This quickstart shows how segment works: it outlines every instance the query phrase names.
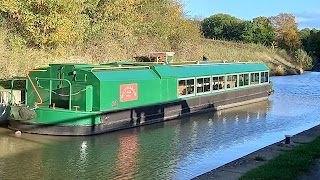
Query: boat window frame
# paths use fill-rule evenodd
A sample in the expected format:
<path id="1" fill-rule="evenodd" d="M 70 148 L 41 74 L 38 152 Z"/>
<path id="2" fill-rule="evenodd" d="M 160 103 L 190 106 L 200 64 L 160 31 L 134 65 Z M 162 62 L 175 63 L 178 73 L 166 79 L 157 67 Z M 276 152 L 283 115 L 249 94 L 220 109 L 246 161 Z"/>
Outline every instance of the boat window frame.
<path id="1" fill-rule="evenodd" d="M 226 90 L 226 75 L 225 74 L 223 75 L 215 75 L 211 76 L 211 86 L 212 92 L 218 92 Z M 221 90 L 219 87 L 220 83 L 218 83 L 218 89 L 214 89 L 213 86 L 213 82 L 214 84 L 213 79 L 214 77 L 218 77 L 218 82 L 220 82 L 219 79 L 219 77 L 223 77 L 224 78 L 223 83 L 223 87 Z"/>
<path id="2" fill-rule="evenodd" d="M 195 96 L 196 92 L 195 94 L 195 86 L 196 78 L 192 77 L 193 78 L 178 78 L 177 81 L 177 96 L 178 98 L 183 97 L 188 97 Z M 188 94 L 187 91 L 188 82 L 187 81 L 189 80 L 193 80 L 193 92 L 192 94 Z M 180 87 L 179 82 L 181 81 L 185 81 L 185 86 L 183 90 L 187 93 L 185 94 L 180 95 L 179 90 L 180 92 L 179 87 Z"/>
<path id="3" fill-rule="evenodd" d="M 196 77 L 195 86 L 195 93 L 198 95 L 204 94 L 208 94 L 211 93 L 212 89 L 212 80 L 211 76 L 199 76 L 201 77 Z M 205 91 L 201 92 L 198 93 L 198 79 L 203 79 L 203 83 L 204 85 L 204 80 L 205 78 L 209 78 L 209 91 Z M 203 89 L 204 91 L 204 86 Z"/>
<path id="4" fill-rule="evenodd" d="M 250 86 L 250 72 L 245 72 L 247 73 L 239 73 L 239 77 L 238 75 L 239 79 L 239 88 L 242 88 Z M 244 81 L 243 80 L 243 84 L 241 87 L 240 84 L 240 75 L 243 75 Z M 245 82 L 245 75 L 248 75 L 248 80 L 247 83 L 249 84 L 245 84 L 246 80 Z"/>
<path id="5" fill-rule="evenodd" d="M 225 83 L 226 83 L 225 88 L 227 90 L 234 89 L 238 89 L 239 87 L 239 73 L 235 73 L 231 74 L 226 74 Z M 228 76 L 232 76 L 230 77 L 235 76 L 236 76 L 236 87 L 232 87 L 228 88 L 228 83 L 227 85 L 228 80 Z"/>
<path id="6" fill-rule="evenodd" d="M 260 83 L 261 76 L 260 78 L 261 75 L 261 72 L 260 74 L 261 71 L 253 71 L 255 72 L 250 72 L 250 74 L 249 81 L 250 79 L 249 83 L 250 81 L 250 86 L 253 86 L 261 84 Z M 252 74 L 258 74 L 258 78 L 259 78 L 257 81 L 252 81 Z"/>
<path id="7" fill-rule="evenodd" d="M 270 82 L 270 71 L 254 71 L 252 72 L 246 72 L 227 74 L 216 75 L 206 76 L 192 77 L 182 78 L 178 78 L 177 81 L 177 96 L 178 98 L 183 97 L 189 97 L 206 94 L 224 91 L 226 90 L 230 90 L 242 88 L 246 88 L 251 86 L 255 86 L 261 84 L 266 84 Z M 190 94 L 181 94 L 180 96 L 179 89 L 180 84 L 179 86 L 180 81 L 184 81 L 184 91 L 188 92 L 186 90 L 188 87 L 188 80 L 193 80 L 193 92 Z M 205 78 L 209 78 L 210 83 L 209 81 L 210 90 L 208 91 L 202 92 L 198 92 L 198 81 L 199 79 L 203 79 L 202 83 L 204 84 L 204 80 Z M 236 76 L 236 83 L 237 81 L 236 87 L 228 88 L 227 87 L 227 80 L 228 76 Z M 240 75 L 244 75 L 243 76 L 244 79 L 246 74 L 248 77 L 248 83 L 249 84 L 240 86 Z M 213 88 L 214 78 L 218 78 L 218 79 L 218 88 L 221 82 L 223 83 L 223 85 L 222 89 L 215 89 Z M 258 81 L 252 81 L 253 74 L 258 77 Z M 268 78 L 267 81 L 263 82 L 261 81 L 263 76 Z M 223 78 L 223 81 L 220 81 L 219 80 L 221 78 Z M 265 76 L 266 72 L 267 76 Z M 204 91 L 204 86 L 203 89 Z"/>
<path id="8" fill-rule="evenodd" d="M 269 83 L 270 79 L 270 72 L 268 71 L 261 71 L 260 74 L 261 78 L 260 79 L 260 83 L 263 84 Z M 262 79 L 264 78 L 267 77 L 267 81 L 263 81 L 262 83 Z M 267 73 L 267 76 L 264 75 L 262 78 L 262 73 Z"/>

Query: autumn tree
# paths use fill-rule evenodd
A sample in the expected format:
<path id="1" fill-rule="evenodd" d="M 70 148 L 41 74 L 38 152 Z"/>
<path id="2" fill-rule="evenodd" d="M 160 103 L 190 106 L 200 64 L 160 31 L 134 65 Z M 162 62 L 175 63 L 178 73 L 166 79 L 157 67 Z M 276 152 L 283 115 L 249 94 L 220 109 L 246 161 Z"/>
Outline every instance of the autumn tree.
<path id="1" fill-rule="evenodd" d="M 152 0 L 146 0 L 142 2 L 142 7 L 138 10 L 143 16 L 143 22 L 139 24 L 136 33 L 142 36 L 147 36 L 152 38 L 150 39 L 158 39 L 158 43 L 162 43 L 164 47 L 176 47 L 180 46 L 185 43 L 189 42 L 193 42 L 197 43 L 200 39 L 200 31 L 198 25 L 192 21 L 184 18 L 183 5 L 179 1 L 173 0 L 160 0 L 156 1 Z"/>
<path id="2" fill-rule="evenodd" d="M 98 59 L 104 61 L 109 54 L 126 54 L 121 57 L 118 55 L 108 59 L 115 60 L 131 57 L 142 52 L 140 49 L 145 49 L 146 51 L 165 50 L 182 50 L 188 51 L 200 43 L 200 29 L 197 23 L 191 20 L 185 18 L 182 5 L 178 0 L 107 0 L 76 0 L 72 1 L 58 0 L 26 0 L 22 1 L 10 0 L 0 2 L 1 21 L 3 17 L 7 29 L 11 30 L 7 39 L 11 47 L 17 47 L 16 49 L 23 47 L 27 47 L 43 49 L 67 49 L 63 47 L 76 48 L 82 50 Z"/>
<path id="3" fill-rule="evenodd" d="M 81 14 L 82 10 L 82 0 L 67 1 L 61 0 L 50 0 L 46 1 L 40 0 L 26 0 L 24 1 L 9 0 L 1 2 L 0 6 L 0 11 L 6 22 L 7 27 L 11 30 L 12 36 L 9 40 L 12 44 L 18 44 L 24 46 L 42 48 L 42 49 L 46 47 L 53 48 L 60 46 L 72 45 L 76 43 L 81 43 L 84 36 L 85 28 L 88 24 L 88 18 L 84 15 Z"/>
<path id="4" fill-rule="evenodd" d="M 88 15 L 90 22 L 90 29 L 87 30 L 88 34 L 87 39 L 90 44 L 96 45 L 99 52 L 94 52 L 91 54 L 104 53 L 109 53 L 100 51 L 104 49 L 108 50 L 113 49 L 127 53 L 133 56 L 141 49 L 146 49 L 162 51 L 180 50 L 185 48 L 191 43 L 194 47 L 200 40 L 200 30 L 196 23 L 193 22 L 184 18 L 184 14 L 182 4 L 175 0 L 161 0 L 157 1 L 151 0 L 135 0 L 137 1 L 119 0 L 102 1 L 92 0 L 87 0 L 86 7 L 83 13 Z M 109 46 L 106 44 L 112 44 L 112 47 Z"/>
<path id="5" fill-rule="evenodd" d="M 277 41 L 280 47 L 293 51 L 297 49 L 301 46 L 300 38 L 298 32 L 298 25 L 295 20 L 295 16 L 291 14 L 284 13 L 278 14 L 280 15 L 270 17 L 269 19 L 272 24 L 275 28 Z"/>

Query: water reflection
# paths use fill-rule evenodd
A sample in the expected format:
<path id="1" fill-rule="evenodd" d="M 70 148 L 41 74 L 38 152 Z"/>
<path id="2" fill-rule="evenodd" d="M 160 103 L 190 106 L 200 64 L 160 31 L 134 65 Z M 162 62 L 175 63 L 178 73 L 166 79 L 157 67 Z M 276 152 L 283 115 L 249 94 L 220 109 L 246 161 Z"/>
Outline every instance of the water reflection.
<path id="1" fill-rule="evenodd" d="M 135 134 L 131 134 L 126 136 L 120 137 L 120 146 L 118 151 L 117 164 L 118 178 L 125 179 L 132 179 L 136 173 L 137 165 L 137 155 L 139 151 L 138 144 L 138 136 Z"/>
<path id="2" fill-rule="evenodd" d="M 28 134 L 23 134 L 19 137 L 15 137 L 13 132 L 6 129 L 0 128 L 0 178 L 5 179 L 15 179 L 20 176 L 26 179 L 189 179 L 272 143 L 283 139 L 285 134 L 295 134 L 318 124 L 320 95 L 320 75 L 315 73 L 308 73 L 301 76 L 289 77 L 276 77 L 271 79 L 275 84 L 275 94 L 267 101 L 220 111 L 195 115 L 177 120 L 95 136 L 83 137 L 67 137 L 43 136 Z"/>

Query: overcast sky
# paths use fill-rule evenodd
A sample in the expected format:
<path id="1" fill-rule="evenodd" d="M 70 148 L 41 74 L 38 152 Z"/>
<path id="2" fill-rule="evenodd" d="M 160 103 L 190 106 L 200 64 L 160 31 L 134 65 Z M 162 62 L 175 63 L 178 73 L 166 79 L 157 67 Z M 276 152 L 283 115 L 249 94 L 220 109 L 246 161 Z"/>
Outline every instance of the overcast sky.
<path id="1" fill-rule="evenodd" d="M 251 20 L 256 17 L 263 16 L 269 17 L 278 15 L 280 13 L 288 13 L 292 14 L 296 17 L 296 21 L 299 25 L 299 29 L 308 28 L 315 28 L 320 29 L 320 0 L 180 0 L 185 6 L 184 10 L 188 16 L 188 17 L 192 17 L 196 16 L 202 18 L 202 19 L 218 13 L 222 13 L 231 15 L 241 19 L 247 20 Z"/>

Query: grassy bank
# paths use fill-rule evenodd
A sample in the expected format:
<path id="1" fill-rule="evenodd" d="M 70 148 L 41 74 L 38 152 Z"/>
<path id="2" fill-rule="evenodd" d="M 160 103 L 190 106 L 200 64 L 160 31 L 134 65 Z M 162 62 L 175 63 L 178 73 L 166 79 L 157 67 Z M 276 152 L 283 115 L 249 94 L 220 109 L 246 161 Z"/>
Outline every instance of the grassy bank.
<path id="1" fill-rule="evenodd" d="M 240 178 L 241 180 L 250 179 L 291 179 L 298 179 L 298 177 L 306 173 L 309 168 L 315 163 L 315 160 L 320 158 L 320 136 L 312 142 L 300 145 L 287 152 L 286 152 L 271 160 L 267 163 L 257 168 L 250 171 L 245 174 Z"/>
<path id="2" fill-rule="evenodd" d="M 200 49 L 210 60 L 233 60 L 238 61 L 259 62 L 266 63 L 271 69 L 275 69 L 280 65 L 285 68 L 291 68 L 295 67 L 293 57 L 285 51 L 281 49 L 276 49 L 278 48 L 273 49 L 269 47 L 264 46 L 260 44 L 246 43 L 236 42 L 224 41 L 204 39 L 203 38 Z"/>
<path id="3" fill-rule="evenodd" d="M 122 60 L 123 61 L 133 61 L 135 56 L 147 56 L 152 51 L 156 51 L 157 48 L 153 49 L 152 46 L 142 48 L 126 49 L 125 53 L 116 49 L 108 48 L 108 51 L 104 53 L 90 52 L 88 50 L 70 49 L 64 49 L 63 52 L 58 51 L 50 52 L 43 50 L 29 49 L 9 50 L 5 44 L 5 40 L 6 34 L 2 31 L 0 34 L 0 62 L 1 60 L 0 69 L 0 79 L 8 79 L 15 76 L 23 76 L 26 69 L 35 68 L 45 66 L 51 63 L 102 63 Z M 249 44 L 214 40 L 202 39 L 199 46 L 194 46 L 192 51 L 177 50 L 175 56 L 175 61 L 202 60 L 202 55 L 206 55 L 210 61 L 235 60 L 236 61 L 262 62 L 267 64 L 271 69 L 275 69 L 280 65 L 285 68 L 290 67 L 294 67 L 291 62 L 293 61 L 291 56 L 286 53 L 285 51 L 271 48 L 256 44 Z M 92 49 L 92 47 L 88 47 L 88 49 Z M 100 58 L 103 54 L 104 58 Z"/>

